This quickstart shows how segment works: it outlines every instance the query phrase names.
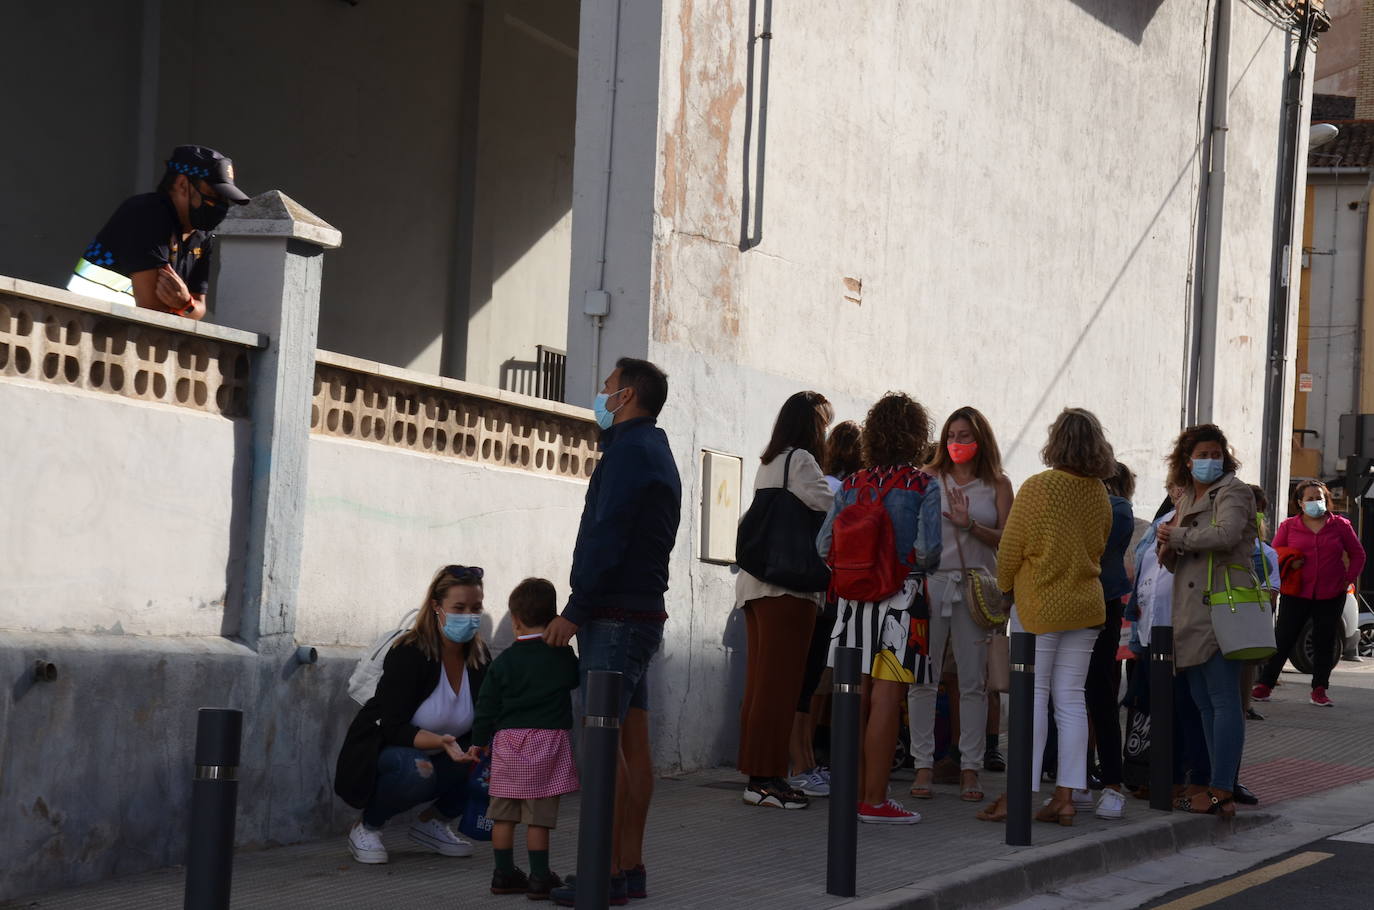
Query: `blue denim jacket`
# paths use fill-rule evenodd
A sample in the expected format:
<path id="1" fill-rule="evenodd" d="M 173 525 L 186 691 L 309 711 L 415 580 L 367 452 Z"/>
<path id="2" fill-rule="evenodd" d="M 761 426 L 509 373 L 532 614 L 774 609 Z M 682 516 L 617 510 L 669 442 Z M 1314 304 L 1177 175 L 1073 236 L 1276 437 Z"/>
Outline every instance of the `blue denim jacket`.
<path id="1" fill-rule="evenodd" d="M 926 572 L 934 570 L 939 565 L 941 553 L 941 498 L 938 479 L 912 468 L 901 468 L 902 473 L 896 485 L 888 492 L 883 501 L 892 522 L 898 559 L 911 570 Z M 870 480 L 880 483 L 891 476 L 893 468 L 864 469 L 848 478 L 838 492 L 817 538 L 817 550 L 824 559 L 830 556 L 833 522 L 841 509 L 855 502 L 858 487 Z"/>

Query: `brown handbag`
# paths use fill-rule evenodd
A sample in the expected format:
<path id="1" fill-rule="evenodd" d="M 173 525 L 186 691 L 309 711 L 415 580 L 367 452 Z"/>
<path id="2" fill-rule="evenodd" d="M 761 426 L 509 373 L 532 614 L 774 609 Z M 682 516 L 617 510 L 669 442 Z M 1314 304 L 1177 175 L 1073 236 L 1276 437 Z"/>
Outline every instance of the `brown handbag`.
<path id="1" fill-rule="evenodd" d="M 960 530 L 955 527 L 955 540 L 963 578 L 963 599 L 975 624 L 984 629 L 999 629 L 1008 621 L 1009 615 L 1005 606 L 1005 599 L 995 579 L 988 573 L 980 568 L 969 569 L 966 564 L 960 540 Z"/>

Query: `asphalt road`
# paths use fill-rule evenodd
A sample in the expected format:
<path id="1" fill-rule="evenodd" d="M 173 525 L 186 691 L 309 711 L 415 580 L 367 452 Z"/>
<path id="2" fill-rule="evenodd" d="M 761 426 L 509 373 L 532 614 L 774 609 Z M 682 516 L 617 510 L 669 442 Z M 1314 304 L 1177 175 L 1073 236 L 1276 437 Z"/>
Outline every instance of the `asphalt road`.
<path id="1" fill-rule="evenodd" d="M 1323 910 L 1366 910 L 1374 905 L 1374 825 L 1368 825 L 1342 835 L 1317 841 L 1259 864 L 1239 874 L 1215 883 L 1178 890 L 1143 906 L 1163 910 L 1192 910 L 1197 907 L 1212 910 L 1253 910 L 1266 907 L 1297 908 L 1319 908 Z"/>

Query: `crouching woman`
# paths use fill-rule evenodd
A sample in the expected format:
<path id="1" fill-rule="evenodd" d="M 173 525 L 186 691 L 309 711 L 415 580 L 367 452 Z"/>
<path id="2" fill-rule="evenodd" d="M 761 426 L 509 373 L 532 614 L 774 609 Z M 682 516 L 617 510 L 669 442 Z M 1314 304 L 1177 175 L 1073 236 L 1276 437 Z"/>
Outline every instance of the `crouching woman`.
<path id="1" fill-rule="evenodd" d="M 389 818 L 423 804 L 429 804 L 409 826 L 409 837 L 424 848 L 446 856 L 470 856 L 474 847 L 450 828 L 465 808 L 468 776 L 474 761 L 467 755 L 477 699 L 491 655 L 478 633 L 483 607 L 482 569 L 457 565 L 444 567 L 434 576 L 413 627 L 388 651 L 375 695 L 360 710 L 348 730 L 336 767 L 335 792 L 349 804 L 363 811 L 347 837 L 350 851 L 357 862 L 375 864 L 389 861 L 380 833 Z"/>

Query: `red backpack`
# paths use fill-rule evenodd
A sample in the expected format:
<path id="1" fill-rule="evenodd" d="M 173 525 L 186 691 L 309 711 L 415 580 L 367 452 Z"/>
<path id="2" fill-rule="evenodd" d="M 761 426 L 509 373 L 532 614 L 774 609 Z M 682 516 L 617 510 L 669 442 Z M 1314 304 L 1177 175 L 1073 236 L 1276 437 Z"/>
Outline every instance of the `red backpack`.
<path id="1" fill-rule="evenodd" d="M 829 560 L 832 570 L 832 588 L 838 596 L 852 601 L 879 602 L 900 590 L 909 570 L 897 557 L 894 531 L 891 518 L 883 503 L 885 496 L 895 485 L 902 473 L 898 470 L 881 486 L 873 480 L 873 474 L 869 471 L 856 485 L 855 502 L 840 509 L 832 525 L 832 540 Z"/>

